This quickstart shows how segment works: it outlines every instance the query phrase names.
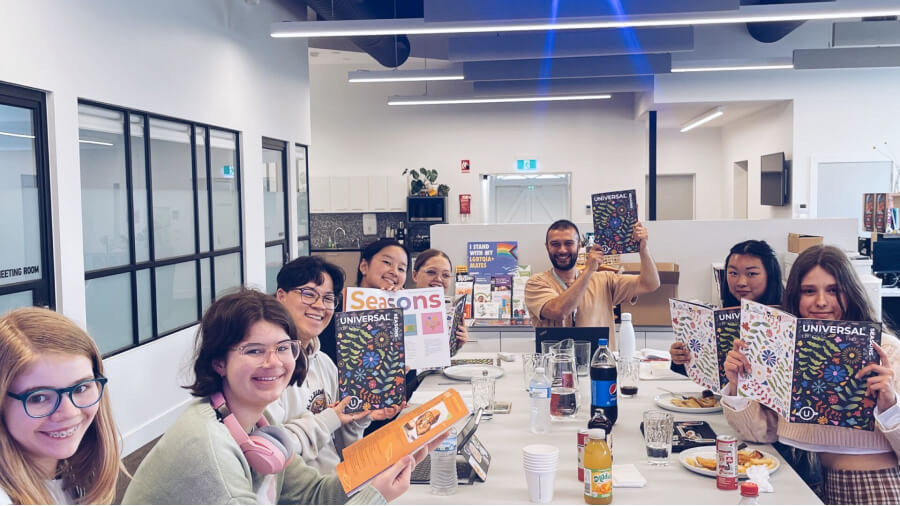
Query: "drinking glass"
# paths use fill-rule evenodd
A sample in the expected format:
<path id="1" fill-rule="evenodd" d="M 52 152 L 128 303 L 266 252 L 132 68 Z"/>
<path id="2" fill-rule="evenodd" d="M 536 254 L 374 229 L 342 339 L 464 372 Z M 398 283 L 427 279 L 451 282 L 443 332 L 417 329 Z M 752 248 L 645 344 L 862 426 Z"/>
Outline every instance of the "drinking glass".
<path id="1" fill-rule="evenodd" d="M 549 355 L 552 351 L 552 347 L 558 347 L 560 341 L 554 340 L 550 340 L 546 341 L 542 341 L 541 343 L 542 355 Z"/>
<path id="2" fill-rule="evenodd" d="M 634 358 L 626 359 L 620 358 L 617 362 L 618 383 L 619 395 L 625 398 L 633 397 L 637 394 L 638 390 L 640 368 L 641 362 L 639 358 Z"/>
<path id="3" fill-rule="evenodd" d="M 576 341 L 574 345 L 576 365 L 578 376 L 587 376 L 590 368 L 591 354 L 590 352 L 591 348 L 591 343 L 587 341 Z"/>
<path id="4" fill-rule="evenodd" d="M 649 464 L 655 466 L 667 466 L 669 462 L 669 456 L 671 452 L 674 418 L 672 414 L 657 410 L 650 410 L 643 413 L 644 436 L 648 461 Z"/>
<path id="5" fill-rule="evenodd" d="M 479 408 L 483 408 L 482 419 L 488 419 L 492 418 L 495 392 L 495 378 L 489 376 L 471 377 L 472 394 L 473 398 L 472 412 L 476 412 Z"/>
<path id="6" fill-rule="evenodd" d="M 542 354 L 538 353 L 524 353 L 522 357 L 523 363 L 524 386 L 527 392 L 529 389 L 530 383 L 535 373 L 535 368 L 542 365 Z"/>

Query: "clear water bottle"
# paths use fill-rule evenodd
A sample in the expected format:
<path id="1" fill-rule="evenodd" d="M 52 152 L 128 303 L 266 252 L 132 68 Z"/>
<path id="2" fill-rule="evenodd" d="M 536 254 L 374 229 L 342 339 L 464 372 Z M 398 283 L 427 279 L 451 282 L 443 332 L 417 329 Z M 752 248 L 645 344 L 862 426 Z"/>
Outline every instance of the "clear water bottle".
<path id="1" fill-rule="evenodd" d="M 550 426 L 550 403 L 551 383 L 545 374 L 543 367 L 537 367 L 534 375 L 529 384 L 530 404 L 530 432 L 537 434 L 543 434 L 549 432 Z"/>
<path id="2" fill-rule="evenodd" d="M 617 335 L 618 342 L 619 358 L 623 360 L 630 360 L 635 355 L 635 335 L 632 323 L 632 315 L 629 313 L 621 313 L 621 322 L 619 331 Z"/>
<path id="3" fill-rule="evenodd" d="M 430 457 L 431 464 L 430 481 L 431 490 L 432 494 L 445 496 L 455 494 L 458 486 L 458 482 L 456 466 L 457 454 L 457 433 L 455 428 L 452 428 L 447 438 L 435 449 L 431 452 Z"/>

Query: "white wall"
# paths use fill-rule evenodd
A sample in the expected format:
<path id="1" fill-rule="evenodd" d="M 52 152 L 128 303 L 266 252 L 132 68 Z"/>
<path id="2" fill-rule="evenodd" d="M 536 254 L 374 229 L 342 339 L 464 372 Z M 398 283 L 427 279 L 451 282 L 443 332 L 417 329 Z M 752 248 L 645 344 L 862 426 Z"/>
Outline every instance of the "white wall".
<path id="1" fill-rule="evenodd" d="M 791 218 L 791 205 L 779 206 L 760 206 L 760 156 L 783 151 L 787 160 L 793 160 L 793 107 L 791 102 L 783 102 L 731 123 L 722 128 L 723 177 L 721 191 L 722 201 L 721 216 L 733 217 L 733 190 L 734 176 L 733 167 L 735 162 L 747 161 L 748 219 L 783 218 Z"/>
<path id="2" fill-rule="evenodd" d="M 57 299 L 57 309 L 83 326 L 85 322 L 84 271 L 82 245 L 77 100 L 83 98 L 233 129 L 241 131 L 245 278 L 248 284 L 265 287 L 265 266 L 263 241 L 261 136 L 308 144 L 310 140 L 307 51 L 305 40 L 270 38 L 270 22 L 291 17 L 269 1 L 255 5 L 239 0 L 201 1 L 163 0 L 97 0 L 90 2 L 44 0 L 37 2 L 3 2 L 0 6 L 0 46 L 8 49 L 0 53 L 0 81 L 47 91 Z M 181 373 L 190 353 L 194 329 L 187 330 L 106 360 L 114 412 L 128 452 L 163 432 L 188 399 Z"/>
<path id="3" fill-rule="evenodd" d="M 897 119 L 900 115 L 899 86 L 900 68 L 874 69 L 732 72 L 717 72 L 704 75 L 676 74 L 656 76 L 655 101 L 659 103 L 675 103 L 762 100 L 793 100 L 792 183 L 791 213 L 796 216 L 800 203 L 810 202 L 810 168 L 812 159 L 870 160 L 873 146 L 886 141 L 895 153 L 900 152 L 900 131 L 897 127 Z M 726 169 L 730 170 L 732 159 L 726 159 Z"/>
<path id="4" fill-rule="evenodd" d="M 647 122 L 634 119 L 634 102 L 627 96 L 611 100 L 545 104 L 489 104 L 466 106 L 386 106 L 388 95 L 415 95 L 425 93 L 425 84 L 348 84 L 347 74 L 361 65 L 312 65 L 310 73 L 312 127 L 315 135 L 309 158 L 311 175 L 398 174 L 405 168 L 438 168 L 438 181 L 450 185 L 451 222 L 459 223 L 457 197 L 461 192 L 473 195 L 471 223 L 484 223 L 483 204 L 479 174 L 512 173 L 516 158 L 538 158 L 540 172 L 572 172 L 572 217 L 581 219 L 592 192 L 637 188 L 639 202 L 644 202 L 644 178 L 648 171 Z M 659 173 L 697 173 L 698 192 L 697 217 L 720 218 L 721 157 L 718 132 L 700 129 L 687 136 L 663 129 L 659 136 Z M 461 174 L 458 166 L 463 158 L 471 161 L 471 174 Z"/>

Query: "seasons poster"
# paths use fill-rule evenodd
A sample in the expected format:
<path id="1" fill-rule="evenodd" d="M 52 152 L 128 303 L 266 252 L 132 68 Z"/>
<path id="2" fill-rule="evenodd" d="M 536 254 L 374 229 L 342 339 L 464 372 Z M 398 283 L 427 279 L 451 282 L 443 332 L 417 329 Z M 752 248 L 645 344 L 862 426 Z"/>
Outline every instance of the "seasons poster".
<path id="1" fill-rule="evenodd" d="M 595 231 L 594 242 L 603 248 L 603 255 L 630 253 L 639 251 L 639 242 L 632 239 L 633 235 L 633 229 L 638 219 L 636 197 L 636 190 L 625 190 L 613 192 L 601 193 L 592 195 L 592 207 L 593 223 Z"/>
<path id="2" fill-rule="evenodd" d="M 865 430 L 874 430 L 874 399 L 865 396 L 866 378 L 856 379 L 854 374 L 870 363 L 878 360 L 872 343 L 881 343 L 881 327 L 879 323 L 803 319 L 799 319 L 783 311 L 743 299 L 741 321 L 741 339 L 748 345 L 743 351 L 752 366 L 751 373 L 739 375 L 738 394 L 756 400 L 773 409 L 782 417 L 792 422 L 839 426 Z"/>
<path id="3" fill-rule="evenodd" d="M 403 324 L 403 312 L 398 308 L 335 313 L 335 334 L 338 347 L 339 398 L 352 397 L 347 411 L 356 412 L 400 405 L 405 398 L 405 362 Z"/>

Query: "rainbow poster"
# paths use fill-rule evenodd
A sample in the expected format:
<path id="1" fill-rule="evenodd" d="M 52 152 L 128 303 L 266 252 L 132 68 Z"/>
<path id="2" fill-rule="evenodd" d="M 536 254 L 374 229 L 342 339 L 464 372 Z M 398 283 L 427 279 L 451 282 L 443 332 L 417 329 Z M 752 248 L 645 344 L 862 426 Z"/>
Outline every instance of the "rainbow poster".
<path id="1" fill-rule="evenodd" d="M 468 242 L 467 247 L 468 275 L 511 275 L 516 273 L 518 269 L 517 241 L 504 241 L 502 242 Z"/>

